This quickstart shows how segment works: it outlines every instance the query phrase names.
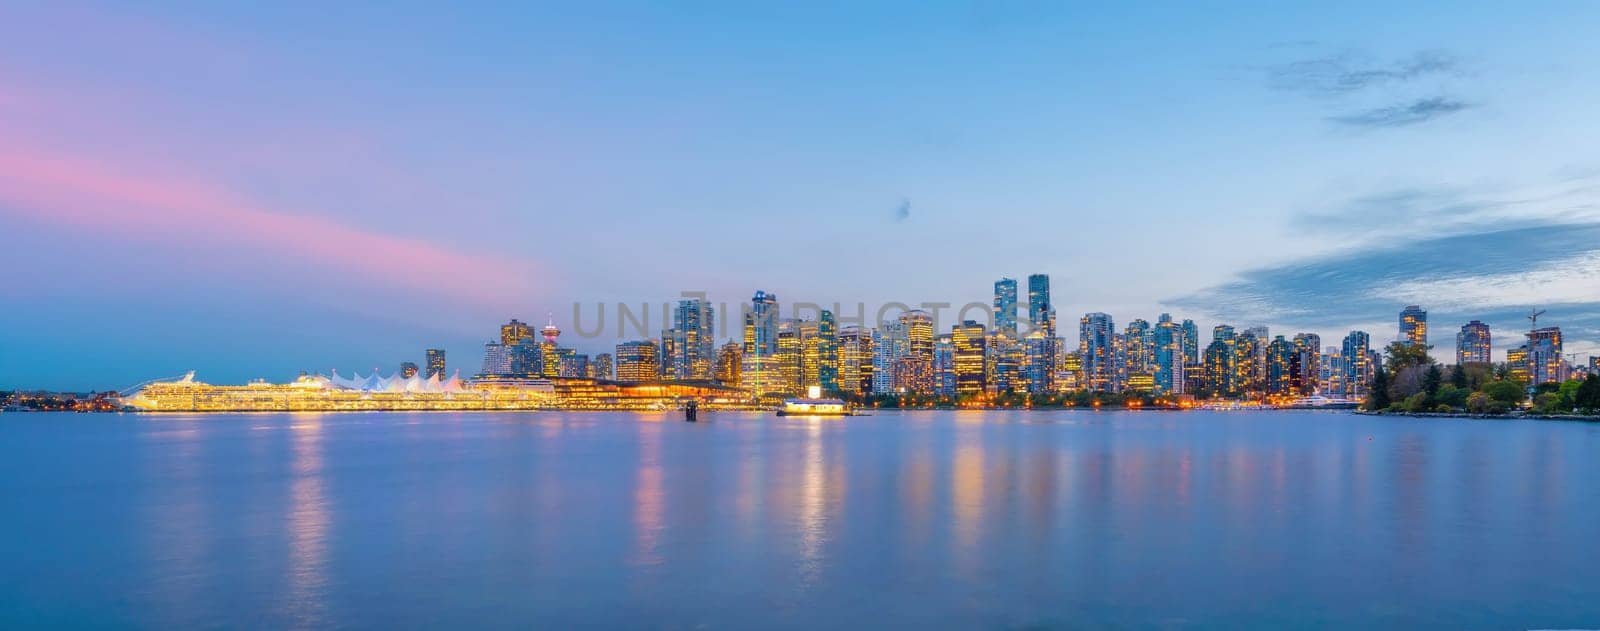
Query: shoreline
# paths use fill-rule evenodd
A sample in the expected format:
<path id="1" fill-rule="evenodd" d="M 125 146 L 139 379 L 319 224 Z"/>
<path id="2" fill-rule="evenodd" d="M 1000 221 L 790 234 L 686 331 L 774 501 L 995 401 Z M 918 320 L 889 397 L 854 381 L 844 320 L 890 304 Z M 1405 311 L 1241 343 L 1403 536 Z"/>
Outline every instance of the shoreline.
<path id="1" fill-rule="evenodd" d="M 1378 411 L 1358 410 L 1351 410 L 1358 415 L 1424 418 L 1459 418 L 1481 420 L 1534 420 L 1600 422 L 1600 414 L 1595 415 L 1573 414 L 1544 414 L 1525 412 L 1511 412 L 1500 414 L 1457 412 L 1399 412 L 1382 410 Z"/>

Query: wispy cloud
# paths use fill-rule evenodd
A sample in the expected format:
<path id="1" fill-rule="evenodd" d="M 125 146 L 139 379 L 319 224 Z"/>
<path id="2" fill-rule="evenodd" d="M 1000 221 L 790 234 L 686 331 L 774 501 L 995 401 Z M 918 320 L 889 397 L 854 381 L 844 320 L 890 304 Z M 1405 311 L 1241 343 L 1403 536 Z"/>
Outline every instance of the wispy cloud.
<path id="1" fill-rule="evenodd" d="M 1363 60 L 1360 55 L 1349 52 L 1316 58 L 1300 60 L 1268 68 L 1270 84 L 1273 88 L 1322 96 L 1340 96 L 1378 86 L 1398 84 L 1433 76 L 1458 73 L 1461 65 L 1454 55 L 1443 51 L 1421 51 L 1408 58 L 1385 64 L 1376 64 Z"/>
<path id="2" fill-rule="evenodd" d="M 1498 230 L 1519 226 L 1600 221 L 1600 173 L 1589 173 L 1575 169 L 1566 169 L 1553 184 L 1536 187 L 1520 187 L 1515 190 L 1479 188 L 1412 186 L 1359 195 L 1330 207 L 1302 211 L 1291 218 L 1293 228 L 1358 236 L 1423 230 L 1437 236 Z"/>
<path id="3" fill-rule="evenodd" d="M 1418 100 L 1406 105 L 1399 105 L 1377 108 L 1356 113 L 1328 117 L 1329 121 L 1353 127 L 1384 128 L 1400 127 L 1419 124 L 1468 109 L 1472 105 L 1445 97 L 1432 97 Z"/>

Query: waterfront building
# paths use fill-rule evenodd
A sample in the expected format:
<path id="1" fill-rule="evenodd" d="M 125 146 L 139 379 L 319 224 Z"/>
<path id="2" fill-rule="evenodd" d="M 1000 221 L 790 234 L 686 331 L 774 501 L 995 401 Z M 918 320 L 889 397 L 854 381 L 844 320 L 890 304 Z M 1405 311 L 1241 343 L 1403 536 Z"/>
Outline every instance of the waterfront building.
<path id="1" fill-rule="evenodd" d="M 953 370 L 955 378 L 955 388 L 957 396 L 970 396 L 983 394 L 987 388 L 985 363 L 987 341 L 984 325 L 972 320 L 967 320 L 953 327 L 951 336 L 953 347 Z"/>
<path id="2" fill-rule="evenodd" d="M 804 378 L 803 339 L 801 328 L 801 321 L 793 319 L 781 319 L 778 325 L 777 346 L 777 364 L 781 378 L 781 391 L 787 394 L 797 394 L 803 390 L 802 383 Z"/>
<path id="3" fill-rule="evenodd" d="M 1207 390 L 1207 376 L 1204 363 L 1195 363 L 1193 364 L 1186 364 L 1184 368 L 1184 393 L 1191 394 L 1197 394 Z"/>
<path id="4" fill-rule="evenodd" d="M 941 334 L 936 337 L 934 341 L 932 367 L 934 378 L 934 394 L 941 397 L 948 397 L 952 398 L 956 396 L 955 347 L 952 334 Z"/>
<path id="5" fill-rule="evenodd" d="M 1133 319 L 1124 330 L 1125 346 L 1125 373 L 1130 376 L 1137 374 L 1153 374 L 1155 361 L 1154 332 L 1147 321 L 1143 319 Z"/>
<path id="6" fill-rule="evenodd" d="M 1427 327 L 1427 312 L 1419 306 L 1413 305 L 1404 308 L 1399 315 L 1399 341 L 1408 345 L 1420 345 L 1426 347 L 1428 334 Z"/>
<path id="7" fill-rule="evenodd" d="M 1267 394 L 1275 396 L 1285 396 L 1297 393 L 1296 377 L 1297 355 L 1295 345 L 1280 335 L 1273 339 L 1267 346 L 1268 363 L 1267 367 L 1266 390 Z"/>
<path id="8" fill-rule="evenodd" d="M 446 354 L 444 349 L 426 349 L 425 354 L 425 360 L 426 370 L 424 374 L 425 378 L 431 378 L 435 376 L 443 377 L 446 371 Z"/>
<path id="9" fill-rule="evenodd" d="M 509 323 L 505 324 L 500 327 L 500 344 L 509 347 L 524 339 L 531 339 L 535 337 L 533 331 L 530 326 L 516 319 L 512 319 Z"/>
<path id="10" fill-rule="evenodd" d="M 1018 291 L 1017 280 L 1009 278 L 1002 278 L 994 283 L 993 304 L 993 316 L 994 332 L 998 335 L 1003 335 L 1012 340 L 1018 339 L 1017 306 Z"/>
<path id="11" fill-rule="evenodd" d="M 1185 363 L 1189 365 L 1196 365 L 1200 364 L 1198 327 L 1194 321 L 1190 319 L 1183 319 L 1181 326 L 1184 334 L 1183 353 Z"/>
<path id="12" fill-rule="evenodd" d="M 1568 371 L 1563 353 L 1562 333 L 1559 327 L 1542 327 L 1528 332 L 1527 357 L 1529 384 L 1560 383 L 1566 379 Z"/>
<path id="13" fill-rule="evenodd" d="M 402 379 L 408 379 L 418 374 L 418 367 L 416 363 L 407 361 L 405 362 L 401 362 L 399 366 L 399 373 Z"/>
<path id="14" fill-rule="evenodd" d="M 627 383 L 653 382 L 659 380 L 660 370 L 659 348 L 656 342 L 647 340 L 623 342 L 615 347 L 616 375 L 617 381 Z"/>
<path id="15" fill-rule="evenodd" d="M 1344 398 L 1356 400 L 1364 399 L 1369 393 L 1374 370 L 1377 365 L 1373 359 L 1375 355 L 1370 346 L 1370 336 L 1364 331 L 1352 331 L 1344 338 L 1341 353 L 1343 360 L 1342 372 L 1343 374 Z"/>
<path id="16" fill-rule="evenodd" d="M 577 353 L 575 349 L 563 348 L 558 351 L 560 359 L 560 369 L 559 376 L 565 378 L 587 378 L 589 374 L 589 355 Z"/>
<path id="17" fill-rule="evenodd" d="M 1206 387 L 1215 396 L 1232 396 L 1238 390 L 1235 384 L 1237 372 L 1234 367 L 1234 363 L 1236 355 L 1231 334 L 1225 338 L 1216 336 L 1207 348 L 1204 359 L 1205 363 Z"/>
<path id="18" fill-rule="evenodd" d="M 510 357 L 510 366 L 507 374 L 523 377 L 537 377 L 545 374 L 544 347 L 532 337 L 519 338 L 515 343 L 505 348 L 506 352 Z"/>
<path id="19" fill-rule="evenodd" d="M 1159 394 L 1183 394 L 1187 385 L 1184 372 L 1186 364 L 1184 353 L 1186 338 L 1185 328 L 1173 320 L 1169 314 L 1164 313 L 1159 316 L 1157 325 L 1152 332 L 1151 346 L 1155 392 Z"/>
<path id="20" fill-rule="evenodd" d="M 1526 343 L 1515 348 L 1507 349 L 1506 360 L 1506 367 L 1510 378 L 1524 384 L 1531 384 L 1531 377 L 1529 359 L 1529 350 Z"/>
<path id="21" fill-rule="evenodd" d="M 1026 390 L 1022 380 L 1021 369 L 1023 361 L 1023 350 L 1020 343 L 1002 334 L 995 333 L 989 336 L 987 343 L 987 354 L 985 362 L 985 383 L 988 391 L 998 393 L 1008 393 Z"/>
<path id="22" fill-rule="evenodd" d="M 1082 354 L 1078 350 L 1060 354 L 1056 378 L 1056 388 L 1058 392 L 1066 392 L 1087 389 L 1083 368 Z M 1058 337 L 1057 344 L 1058 349 L 1062 347 L 1061 341 Z"/>
<path id="23" fill-rule="evenodd" d="M 1046 394 L 1054 391 L 1056 369 L 1052 354 L 1055 339 L 1046 336 L 1041 329 L 1034 329 L 1025 336 L 1023 343 L 1022 379 L 1027 391 L 1032 394 Z"/>
<path id="24" fill-rule="evenodd" d="M 1331 398 L 1341 398 L 1345 397 L 1344 376 L 1344 359 L 1341 348 L 1330 346 L 1325 348 L 1320 360 L 1318 386 L 1317 394 Z"/>
<path id="25" fill-rule="evenodd" d="M 1233 382 L 1236 391 L 1242 394 L 1250 392 L 1262 392 L 1265 388 L 1267 365 L 1267 351 L 1268 341 L 1265 335 L 1266 327 L 1251 327 L 1235 336 L 1233 346 L 1235 352 L 1234 367 L 1236 372 Z"/>
<path id="26" fill-rule="evenodd" d="M 934 325 L 932 317 L 928 312 L 920 310 L 905 311 L 898 317 L 898 321 L 903 327 L 906 339 L 906 353 L 923 361 L 931 361 L 934 333 Z"/>
<path id="27" fill-rule="evenodd" d="M 603 380 L 614 380 L 614 368 L 613 355 L 609 353 L 602 353 L 595 356 L 591 364 L 592 378 Z"/>
<path id="28" fill-rule="evenodd" d="M 744 315 L 744 347 L 741 362 L 741 386 L 757 397 L 784 393 L 782 374 L 778 359 L 778 317 L 779 309 L 776 295 L 758 291 L 754 295 L 749 308 Z"/>
<path id="29" fill-rule="evenodd" d="M 480 374 L 485 375 L 508 375 L 512 374 L 511 356 L 503 343 L 491 341 L 485 344 L 484 357 Z"/>
<path id="30" fill-rule="evenodd" d="M 1319 335 L 1311 333 L 1299 333 L 1294 336 L 1293 341 L 1295 347 L 1296 357 L 1295 373 L 1296 377 L 1295 387 L 1298 393 L 1310 396 L 1320 391 L 1319 386 L 1321 379 L 1321 341 Z"/>
<path id="31" fill-rule="evenodd" d="M 839 387 L 842 392 L 853 394 L 867 394 L 872 392 L 873 367 L 873 337 L 871 331 L 858 326 L 847 326 L 840 330 L 838 337 L 839 371 Z"/>
<path id="32" fill-rule="evenodd" d="M 668 377 L 673 380 L 710 380 L 714 378 L 715 364 L 715 312 L 711 301 L 703 299 L 679 300 L 673 316 L 673 326 L 668 336 L 671 340 L 671 354 L 666 357 L 669 373 Z"/>
<path id="33" fill-rule="evenodd" d="M 559 375 L 561 368 L 558 341 L 561 331 L 553 322 L 553 316 L 547 315 L 547 324 L 539 331 L 543 341 L 539 343 L 539 351 L 541 355 L 543 364 L 541 374 L 546 377 Z"/>
<path id="34" fill-rule="evenodd" d="M 1473 320 L 1462 326 L 1456 337 L 1456 364 L 1461 365 L 1469 363 L 1487 363 L 1491 361 L 1491 334 L 1489 325 L 1477 320 Z"/>
<path id="35" fill-rule="evenodd" d="M 1028 277 L 1028 317 L 1033 328 L 1042 330 L 1045 336 L 1051 338 L 1055 337 L 1055 312 L 1051 298 L 1050 279 L 1047 274 L 1033 274 Z"/>
<path id="36" fill-rule="evenodd" d="M 736 388 L 740 386 L 744 344 L 737 342 L 729 341 L 720 347 L 717 354 L 717 360 L 715 374 L 716 381 L 723 385 Z"/>
<path id="37" fill-rule="evenodd" d="M 1116 385 L 1116 375 L 1114 340 L 1115 335 L 1111 315 L 1095 312 L 1086 314 L 1080 321 L 1080 335 L 1078 352 L 1082 363 L 1083 387 L 1092 391 L 1114 392 Z"/>
<path id="38" fill-rule="evenodd" d="M 893 367 L 896 361 L 910 353 L 910 342 L 908 322 L 901 320 L 883 322 L 873 333 L 873 394 L 889 394 L 894 392 Z"/>

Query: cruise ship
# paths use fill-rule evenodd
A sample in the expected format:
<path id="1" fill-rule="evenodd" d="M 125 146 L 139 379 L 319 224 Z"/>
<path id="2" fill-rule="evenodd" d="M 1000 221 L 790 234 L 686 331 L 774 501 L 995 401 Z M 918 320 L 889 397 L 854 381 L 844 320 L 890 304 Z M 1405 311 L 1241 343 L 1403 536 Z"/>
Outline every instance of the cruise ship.
<path id="1" fill-rule="evenodd" d="M 780 416 L 849 416 L 851 412 L 850 408 L 843 400 L 830 398 L 821 398 L 820 386 L 810 386 L 806 397 L 786 399 L 776 412 Z"/>
<path id="2" fill-rule="evenodd" d="M 319 411 L 444 410 L 521 410 L 550 408 L 554 403 L 554 389 L 548 382 L 513 388 L 475 388 L 456 375 L 445 380 L 434 374 L 426 379 L 420 377 L 382 376 L 375 371 L 369 376 L 342 377 L 335 371 L 328 376 L 302 374 L 292 382 L 280 384 L 257 380 L 244 385 L 213 385 L 196 380 L 192 371 L 175 380 L 153 381 L 137 386 L 120 399 L 123 406 L 150 412 Z"/>

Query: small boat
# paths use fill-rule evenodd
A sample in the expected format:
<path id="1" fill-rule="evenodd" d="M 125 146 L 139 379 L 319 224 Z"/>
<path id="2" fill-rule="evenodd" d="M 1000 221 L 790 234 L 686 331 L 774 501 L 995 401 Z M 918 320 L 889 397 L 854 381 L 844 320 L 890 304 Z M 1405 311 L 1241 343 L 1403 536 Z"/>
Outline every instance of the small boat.
<path id="1" fill-rule="evenodd" d="M 852 414 L 849 406 L 841 399 L 808 398 L 786 399 L 776 413 L 780 416 L 848 416 Z"/>

